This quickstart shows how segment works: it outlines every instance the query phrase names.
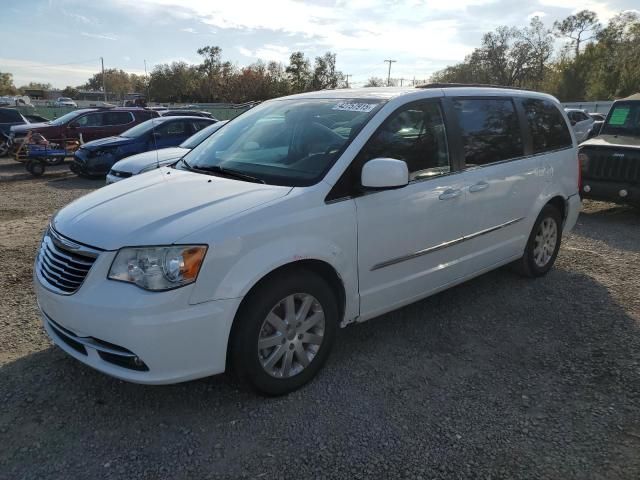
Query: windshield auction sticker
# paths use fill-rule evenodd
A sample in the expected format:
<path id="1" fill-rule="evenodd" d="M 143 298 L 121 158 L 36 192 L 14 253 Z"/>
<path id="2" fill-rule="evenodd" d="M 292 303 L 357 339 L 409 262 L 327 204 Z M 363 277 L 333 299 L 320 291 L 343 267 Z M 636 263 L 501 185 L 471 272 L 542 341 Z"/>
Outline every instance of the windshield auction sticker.
<path id="1" fill-rule="evenodd" d="M 342 102 L 335 105 L 332 109 L 335 110 L 349 111 L 364 112 L 371 112 L 375 108 L 376 104 L 346 102 Z"/>
<path id="2" fill-rule="evenodd" d="M 630 107 L 616 107 L 612 113 L 608 123 L 611 125 L 624 125 L 628 116 L 630 111 Z"/>

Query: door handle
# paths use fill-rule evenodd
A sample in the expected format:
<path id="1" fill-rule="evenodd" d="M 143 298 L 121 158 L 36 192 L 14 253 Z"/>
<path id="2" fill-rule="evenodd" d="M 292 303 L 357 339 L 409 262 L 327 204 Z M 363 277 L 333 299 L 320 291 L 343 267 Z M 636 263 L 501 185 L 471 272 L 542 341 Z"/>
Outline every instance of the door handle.
<path id="1" fill-rule="evenodd" d="M 444 191 L 439 197 L 440 200 L 447 200 L 459 197 L 462 193 L 462 190 L 458 189 L 453 189 L 449 188 Z"/>
<path id="2" fill-rule="evenodd" d="M 469 192 L 473 193 L 482 191 L 488 188 L 490 184 L 484 181 L 481 181 L 469 187 Z"/>

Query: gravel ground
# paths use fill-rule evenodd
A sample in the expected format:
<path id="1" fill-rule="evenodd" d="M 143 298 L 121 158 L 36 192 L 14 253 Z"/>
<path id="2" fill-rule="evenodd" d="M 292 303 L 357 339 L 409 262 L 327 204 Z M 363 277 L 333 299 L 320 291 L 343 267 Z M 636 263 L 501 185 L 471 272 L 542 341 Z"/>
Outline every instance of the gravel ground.
<path id="1" fill-rule="evenodd" d="M 91 478 L 149 479 L 216 478 L 328 478 L 639 479 L 640 471 L 640 214 L 631 208 L 586 201 L 575 231 L 566 237 L 555 268 L 544 278 L 532 281 L 502 269 L 382 317 L 341 331 L 334 351 L 323 373 L 307 387 L 284 398 L 266 399 L 238 389 L 232 379 L 221 376 L 173 386 L 153 387 L 123 383 L 85 367 L 50 344 L 39 323 L 31 282 L 32 263 L 39 237 L 51 214 L 71 200 L 100 186 L 101 182 L 79 179 L 58 166 L 39 179 L 30 178 L 19 165 L 6 159 L 0 160 L 0 257 L 3 267 L 0 283 L 0 479 Z"/>

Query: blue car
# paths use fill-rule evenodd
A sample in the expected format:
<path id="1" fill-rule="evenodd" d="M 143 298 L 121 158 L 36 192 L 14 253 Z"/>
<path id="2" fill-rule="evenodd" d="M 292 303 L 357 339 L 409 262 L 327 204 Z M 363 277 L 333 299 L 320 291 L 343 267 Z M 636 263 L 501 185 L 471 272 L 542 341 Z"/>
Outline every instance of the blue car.
<path id="1" fill-rule="evenodd" d="M 172 117 L 156 118 L 144 122 L 126 131 L 118 136 L 109 137 L 89 142 L 83 145 L 75 153 L 73 162 L 70 167 L 72 171 L 82 176 L 95 177 L 104 177 L 114 163 L 129 156 L 153 150 L 176 146 L 200 130 L 216 122 L 216 120 L 207 118 L 190 116 L 176 116 Z"/>

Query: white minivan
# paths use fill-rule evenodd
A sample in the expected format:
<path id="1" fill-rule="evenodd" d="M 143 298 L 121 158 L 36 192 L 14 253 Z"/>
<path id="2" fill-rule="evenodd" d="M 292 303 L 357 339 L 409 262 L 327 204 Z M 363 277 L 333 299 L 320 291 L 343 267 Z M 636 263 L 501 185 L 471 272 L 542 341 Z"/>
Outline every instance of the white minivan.
<path id="1" fill-rule="evenodd" d="M 534 278 L 545 274 L 554 263 L 563 233 L 573 228 L 580 209 L 576 141 L 560 104 L 551 96 L 527 91 L 477 87 L 428 85 L 421 88 L 374 88 L 319 91 L 267 101 L 239 116 L 172 166 L 160 168 L 90 193 L 57 212 L 44 234 L 35 265 L 34 283 L 46 331 L 60 348 L 93 368 L 125 380 L 148 384 L 175 383 L 219 373 L 231 368 L 240 379 L 260 392 L 275 395 L 293 391 L 314 377 L 328 357 L 339 327 L 370 319 L 511 262 L 523 273 Z"/>

